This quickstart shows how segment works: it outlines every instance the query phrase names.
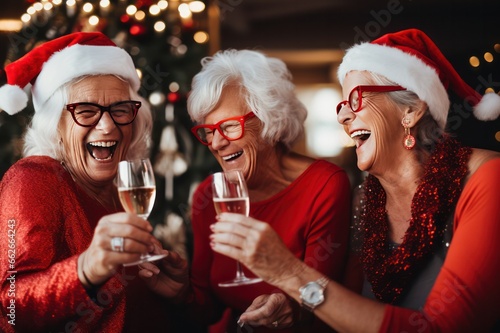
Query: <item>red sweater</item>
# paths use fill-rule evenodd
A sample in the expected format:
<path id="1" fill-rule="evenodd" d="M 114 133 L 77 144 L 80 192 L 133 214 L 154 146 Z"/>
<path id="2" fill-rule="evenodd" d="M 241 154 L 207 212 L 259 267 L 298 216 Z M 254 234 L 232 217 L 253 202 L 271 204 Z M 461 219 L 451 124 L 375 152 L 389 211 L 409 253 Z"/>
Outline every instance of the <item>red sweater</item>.
<path id="1" fill-rule="evenodd" d="M 500 203 L 499 199 L 500 179 L 500 157 L 482 165 L 472 176 L 465 186 L 457 204 L 454 217 L 454 234 L 445 261 L 421 312 L 387 305 L 380 332 L 443 332 L 447 333 L 466 332 L 491 332 L 494 323 L 500 324 L 500 252 L 499 248 L 500 230 Z"/>
<path id="2" fill-rule="evenodd" d="M 320 160 L 315 162 L 287 188 L 266 200 L 258 202 L 251 202 L 250 216 L 259 220 L 268 222 L 281 237 L 283 241 L 296 256 L 332 279 L 339 281 L 343 279 L 348 246 L 350 213 L 350 184 L 345 172 L 337 166 L 326 161 Z M 206 179 L 197 189 L 193 197 L 192 212 L 192 225 L 194 237 L 194 254 L 192 266 L 192 284 L 195 289 L 196 301 L 199 306 L 197 317 L 202 317 L 208 322 L 215 322 L 226 307 L 233 309 L 233 317 L 226 328 L 227 332 L 237 332 L 234 327 L 236 318 L 248 307 L 257 296 L 281 291 L 270 285 L 263 283 L 234 287 L 219 287 L 217 283 L 234 278 L 236 270 L 236 262 L 232 259 L 213 252 L 209 245 L 210 225 L 214 223 L 216 214 L 212 202 L 210 179 Z M 314 323 L 318 326 L 305 331 L 331 331 L 320 323 Z M 252 332 L 276 332 L 264 327 L 252 328 Z M 245 273 L 248 277 L 254 275 L 245 268 Z M 279 332 L 291 332 L 292 330 L 283 329 Z"/>
<path id="3" fill-rule="evenodd" d="M 9 169 L 0 184 L 0 239 L 1 309 L 0 332 L 101 332 L 169 332 L 168 307 L 165 301 L 148 290 L 136 273 L 137 268 L 119 269 L 116 275 L 100 288 L 96 298 L 102 305 L 97 305 L 89 297 L 77 276 L 77 258 L 90 244 L 95 226 L 102 216 L 112 213 L 86 194 L 75 183 L 59 162 L 48 157 L 39 156 L 22 159 Z"/>

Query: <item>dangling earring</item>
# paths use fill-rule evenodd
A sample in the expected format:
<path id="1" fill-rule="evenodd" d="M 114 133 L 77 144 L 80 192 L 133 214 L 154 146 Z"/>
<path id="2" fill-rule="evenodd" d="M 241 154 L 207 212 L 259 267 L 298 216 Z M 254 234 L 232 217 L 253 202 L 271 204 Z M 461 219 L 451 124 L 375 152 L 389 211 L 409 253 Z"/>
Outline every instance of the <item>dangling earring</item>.
<path id="1" fill-rule="evenodd" d="M 410 129 L 409 125 L 410 121 L 406 116 L 402 119 L 402 124 L 405 130 L 405 132 L 404 143 L 403 141 L 404 147 L 408 150 L 412 150 L 415 145 L 416 141 L 414 137 L 410 134 Z"/>

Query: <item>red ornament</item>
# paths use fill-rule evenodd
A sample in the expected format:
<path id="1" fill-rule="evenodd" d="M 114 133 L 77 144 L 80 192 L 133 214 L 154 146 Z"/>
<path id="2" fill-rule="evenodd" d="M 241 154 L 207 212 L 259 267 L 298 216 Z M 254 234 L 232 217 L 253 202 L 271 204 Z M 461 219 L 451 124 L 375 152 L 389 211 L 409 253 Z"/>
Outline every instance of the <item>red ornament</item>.
<path id="1" fill-rule="evenodd" d="M 131 26 L 129 31 L 131 35 L 136 36 L 144 35 L 145 34 L 147 30 L 145 26 L 140 24 L 135 24 Z"/>
<path id="2" fill-rule="evenodd" d="M 170 92 L 169 94 L 168 92 L 167 98 L 170 103 L 175 103 L 179 101 L 180 99 L 180 94 L 176 92 Z"/>
<path id="3" fill-rule="evenodd" d="M 149 0 L 138 0 L 135 5 L 137 8 L 148 7 L 152 5 L 153 3 L 153 1 Z"/>
<path id="4" fill-rule="evenodd" d="M 125 14 L 123 14 L 122 16 L 121 14 L 120 21 L 123 23 L 127 23 L 131 21 L 129 20 L 131 20 L 129 15 Z"/>

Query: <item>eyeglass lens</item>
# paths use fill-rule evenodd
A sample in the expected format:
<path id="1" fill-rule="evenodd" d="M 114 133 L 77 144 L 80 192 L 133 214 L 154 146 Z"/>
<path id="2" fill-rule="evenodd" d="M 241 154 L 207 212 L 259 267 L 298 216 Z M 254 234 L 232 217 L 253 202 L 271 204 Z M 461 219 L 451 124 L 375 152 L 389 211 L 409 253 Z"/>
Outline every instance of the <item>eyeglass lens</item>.
<path id="1" fill-rule="evenodd" d="M 127 124 L 131 123 L 134 119 L 136 114 L 136 109 L 137 107 L 135 102 L 124 102 L 117 104 L 113 105 L 108 108 L 100 107 L 98 105 L 81 103 L 77 104 L 74 108 L 73 112 L 76 122 L 84 126 L 96 124 L 101 117 L 101 113 L 107 111 L 109 112 L 113 120 L 117 124 Z"/>
<path id="2" fill-rule="evenodd" d="M 197 134 L 200 140 L 206 143 L 210 143 L 212 140 L 214 135 L 214 131 L 217 130 L 228 140 L 234 140 L 239 139 L 242 135 L 242 126 L 239 120 L 229 120 L 217 125 L 216 129 L 212 129 L 204 127 L 197 129 Z"/>
<path id="3" fill-rule="evenodd" d="M 360 89 L 356 89 L 356 88 L 352 90 L 349 96 L 349 104 L 352 110 L 355 112 L 359 111 L 361 103 L 361 99 L 362 97 Z"/>

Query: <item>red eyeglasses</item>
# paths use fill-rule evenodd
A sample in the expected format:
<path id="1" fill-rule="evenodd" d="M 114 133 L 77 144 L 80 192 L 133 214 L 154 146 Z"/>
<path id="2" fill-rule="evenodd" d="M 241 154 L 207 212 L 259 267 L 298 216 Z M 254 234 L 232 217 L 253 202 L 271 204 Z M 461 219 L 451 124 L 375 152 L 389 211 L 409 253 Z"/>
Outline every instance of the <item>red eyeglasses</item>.
<path id="1" fill-rule="evenodd" d="M 230 141 L 237 140 L 243 136 L 244 132 L 244 125 L 245 121 L 255 116 L 254 112 L 250 112 L 243 116 L 233 117 L 221 120 L 215 124 L 211 125 L 206 124 L 194 126 L 191 131 L 200 142 L 205 145 L 210 145 L 212 141 L 214 134 L 215 129 L 226 139 Z"/>
<path id="2" fill-rule="evenodd" d="M 349 106 L 353 112 L 357 112 L 361 110 L 362 106 L 362 92 L 389 92 L 406 90 L 407 89 L 398 85 L 360 85 L 353 88 L 350 93 L 347 100 L 340 102 L 337 106 L 336 110 L 337 114 L 338 114 L 345 104 Z"/>

